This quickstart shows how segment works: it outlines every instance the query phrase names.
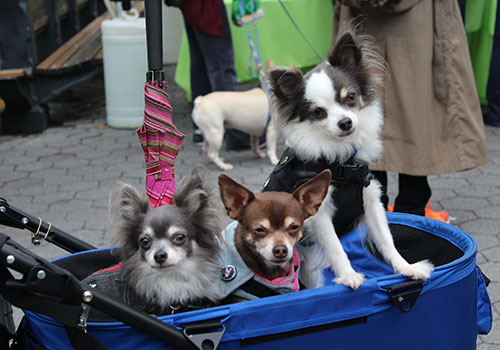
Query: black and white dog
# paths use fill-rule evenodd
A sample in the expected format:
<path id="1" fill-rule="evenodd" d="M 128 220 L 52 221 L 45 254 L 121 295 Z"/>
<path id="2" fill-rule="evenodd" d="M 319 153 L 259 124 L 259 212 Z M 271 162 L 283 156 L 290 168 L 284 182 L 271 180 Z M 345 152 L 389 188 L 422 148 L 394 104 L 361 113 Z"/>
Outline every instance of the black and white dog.
<path id="1" fill-rule="evenodd" d="M 396 273 L 400 273 L 412 279 L 427 279 L 434 267 L 427 259 L 410 265 L 396 249 L 390 232 L 383 205 L 380 200 L 380 185 L 369 172 L 368 163 L 375 161 L 382 151 L 382 144 L 380 134 L 383 121 L 379 91 L 382 83 L 380 75 L 384 68 L 383 61 L 371 47 L 371 40 L 368 36 L 356 35 L 352 29 L 347 29 L 337 40 L 327 59 L 305 75 L 298 69 L 277 68 L 268 73 L 270 84 L 272 106 L 276 111 L 280 129 L 286 140 L 288 148 L 264 186 L 265 191 L 291 191 L 324 169 L 332 170 L 332 180 L 328 196 L 321 206 L 317 214 L 306 220 L 305 226 L 308 239 L 318 244 L 304 244 L 301 252 L 304 256 L 302 282 L 310 289 L 323 284 L 321 269 L 325 265 L 331 267 L 336 275 L 336 282 L 356 289 L 364 282 L 364 275 L 354 270 L 337 236 L 348 231 L 361 220 L 366 223 L 371 241 Z"/>

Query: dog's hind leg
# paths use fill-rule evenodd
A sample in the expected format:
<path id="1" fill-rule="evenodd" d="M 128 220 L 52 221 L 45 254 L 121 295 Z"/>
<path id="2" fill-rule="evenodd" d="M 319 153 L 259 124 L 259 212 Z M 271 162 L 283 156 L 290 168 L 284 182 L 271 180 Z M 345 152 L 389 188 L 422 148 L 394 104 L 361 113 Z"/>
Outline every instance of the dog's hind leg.
<path id="1" fill-rule="evenodd" d="M 214 148 L 209 144 L 208 143 L 208 147 L 207 154 L 208 158 L 214 162 L 220 169 L 225 170 L 231 170 L 233 169 L 233 165 L 224 162 L 222 158 L 219 157 L 219 153 L 218 149 Z"/>
<path id="2" fill-rule="evenodd" d="M 222 158 L 219 157 L 219 152 L 222 146 L 223 141 L 224 129 L 222 128 L 217 128 L 217 130 L 210 130 L 210 132 L 205 132 L 204 135 L 206 145 L 207 153 L 208 158 L 214 162 L 220 169 L 225 170 L 232 170 L 233 166 L 229 163 L 225 163 Z"/>
<path id="3" fill-rule="evenodd" d="M 257 157 L 261 158 L 265 158 L 266 157 L 265 153 L 261 152 L 259 142 L 259 136 L 253 135 L 251 135 L 251 148 L 257 156 Z"/>
<path id="4" fill-rule="evenodd" d="M 400 273 L 412 279 L 416 279 L 424 280 L 429 277 L 434 267 L 430 261 L 425 260 L 410 264 L 400 255 L 396 248 L 391 234 L 383 205 L 380 199 L 380 185 L 377 180 L 372 180 L 369 186 L 365 188 L 363 192 L 364 208 L 365 212 L 364 216 L 364 220 L 367 226 L 369 237 L 383 257 L 386 262 L 391 265 L 396 273 Z"/>

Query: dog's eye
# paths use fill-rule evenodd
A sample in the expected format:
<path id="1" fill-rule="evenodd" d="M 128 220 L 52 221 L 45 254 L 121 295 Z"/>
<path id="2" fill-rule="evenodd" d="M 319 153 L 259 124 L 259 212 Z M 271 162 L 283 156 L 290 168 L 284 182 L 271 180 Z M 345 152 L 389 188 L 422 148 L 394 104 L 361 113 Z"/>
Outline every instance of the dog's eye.
<path id="1" fill-rule="evenodd" d="M 142 249 L 148 250 L 151 246 L 151 240 L 147 237 L 142 237 L 144 238 L 140 239 L 140 245 Z"/>
<path id="2" fill-rule="evenodd" d="M 312 113 L 313 113 L 313 118 L 318 120 L 326 118 L 327 114 L 325 110 L 323 108 L 319 107 L 318 107 L 314 109 Z"/>
<path id="3" fill-rule="evenodd" d="M 345 99 L 346 104 L 353 107 L 356 102 L 356 94 L 353 92 L 352 92 L 348 94 Z"/>
<path id="4" fill-rule="evenodd" d="M 186 241 L 186 236 L 183 234 L 178 234 L 174 236 L 173 240 L 174 244 L 180 245 L 180 244 L 184 243 L 185 239 Z"/>
<path id="5" fill-rule="evenodd" d="M 266 235 L 266 232 L 264 228 L 260 227 L 254 229 L 254 234 L 258 236 L 262 236 L 261 237 Z"/>
<path id="6" fill-rule="evenodd" d="M 289 227 L 289 233 L 292 235 L 296 235 L 298 232 L 300 228 L 300 226 L 298 225 L 294 224 Z"/>

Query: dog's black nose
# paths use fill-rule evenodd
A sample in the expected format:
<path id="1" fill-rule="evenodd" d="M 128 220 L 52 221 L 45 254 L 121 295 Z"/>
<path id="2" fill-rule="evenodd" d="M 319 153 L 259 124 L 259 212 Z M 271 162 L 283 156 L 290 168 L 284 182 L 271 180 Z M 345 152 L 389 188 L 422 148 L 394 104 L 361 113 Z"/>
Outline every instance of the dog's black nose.
<path id="1" fill-rule="evenodd" d="M 288 253 L 288 250 L 286 246 L 284 245 L 273 246 L 273 251 L 272 251 L 274 256 L 279 259 L 282 259 L 286 257 Z"/>
<path id="2" fill-rule="evenodd" d="M 162 251 L 161 251 L 154 253 L 154 259 L 156 263 L 160 264 L 164 263 L 167 259 L 168 256 L 166 252 Z"/>
<path id="3" fill-rule="evenodd" d="M 352 128 L 352 124 L 353 124 L 351 119 L 346 117 L 345 117 L 338 122 L 338 126 L 341 130 L 346 131 L 350 130 Z"/>

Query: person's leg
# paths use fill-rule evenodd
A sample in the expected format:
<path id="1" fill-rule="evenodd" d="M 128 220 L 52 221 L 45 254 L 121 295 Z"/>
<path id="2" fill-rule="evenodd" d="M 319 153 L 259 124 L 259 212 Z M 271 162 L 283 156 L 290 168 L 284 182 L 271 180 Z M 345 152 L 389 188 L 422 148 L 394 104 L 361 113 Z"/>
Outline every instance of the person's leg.
<path id="1" fill-rule="evenodd" d="M 185 27 L 189 45 L 190 55 L 190 72 L 191 94 L 193 102 L 196 97 L 210 93 L 212 90 L 211 83 L 208 75 L 207 68 L 202 50 L 202 42 L 203 38 L 200 38 L 200 33 L 185 21 Z"/>
<path id="2" fill-rule="evenodd" d="M 466 4 L 466 0 L 457 0 L 458 2 L 458 3 L 462 17 L 462 19 L 464 22 L 465 24 L 465 16 Z"/>
<path id="3" fill-rule="evenodd" d="M 425 216 L 425 208 L 431 196 L 432 192 L 427 180 L 427 176 L 415 176 L 403 174 L 399 174 L 399 188 L 398 195 L 395 200 L 394 212 L 400 212 L 418 215 Z"/>
<path id="4" fill-rule="evenodd" d="M 208 35 L 201 33 L 197 33 L 199 41 L 212 91 L 237 91 L 237 80 L 236 71 L 234 65 L 234 54 L 231 34 L 225 5 L 222 3 L 221 9 L 222 21 L 222 36 L 216 36 Z M 250 139 L 249 135 L 240 131 L 232 129 L 227 129 L 225 135 L 227 149 L 236 149 L 249 148 L 250 144 Z"/>
<path id="5" fill-rule="evenodd" d="M 496 15 L 495 31 L 493 38 L 493 43 L 488 80 L 486 97 L 487 97 L 488 106 L 486 114 L 484 116 L 484 120 L 486 124 L 498 127 L 500 127 L 500 64 L 499 66 L 500 58 L 500 6 L 497 6 Z"/>
<path id="6" fill-rule="evenodd" d="M 385 171 L 372 171 L 372 173 L 376 179 L 380 182 L 381 186 L 381 200 L 383 204 L 386 211 L 388 206 L 389 198 L 387 194 L 388 179 L 387 172 Z"/>
<path id="7" fill-rule="evenodd" d="M 190 55 L 190 74 L 191 96 L 192 102 L 197 97 L 210 93 L 212 90 L 209 78 L 207 73 L 205 61 L 200 47 L 199 38 L 195 29 L 185 20 L 185 27 L 189 45 Z M 203 136 L 196 124 L 192 121 L 194 130 L 193 133 L 193 142 L 199 145 L 203 145 Z"/>

